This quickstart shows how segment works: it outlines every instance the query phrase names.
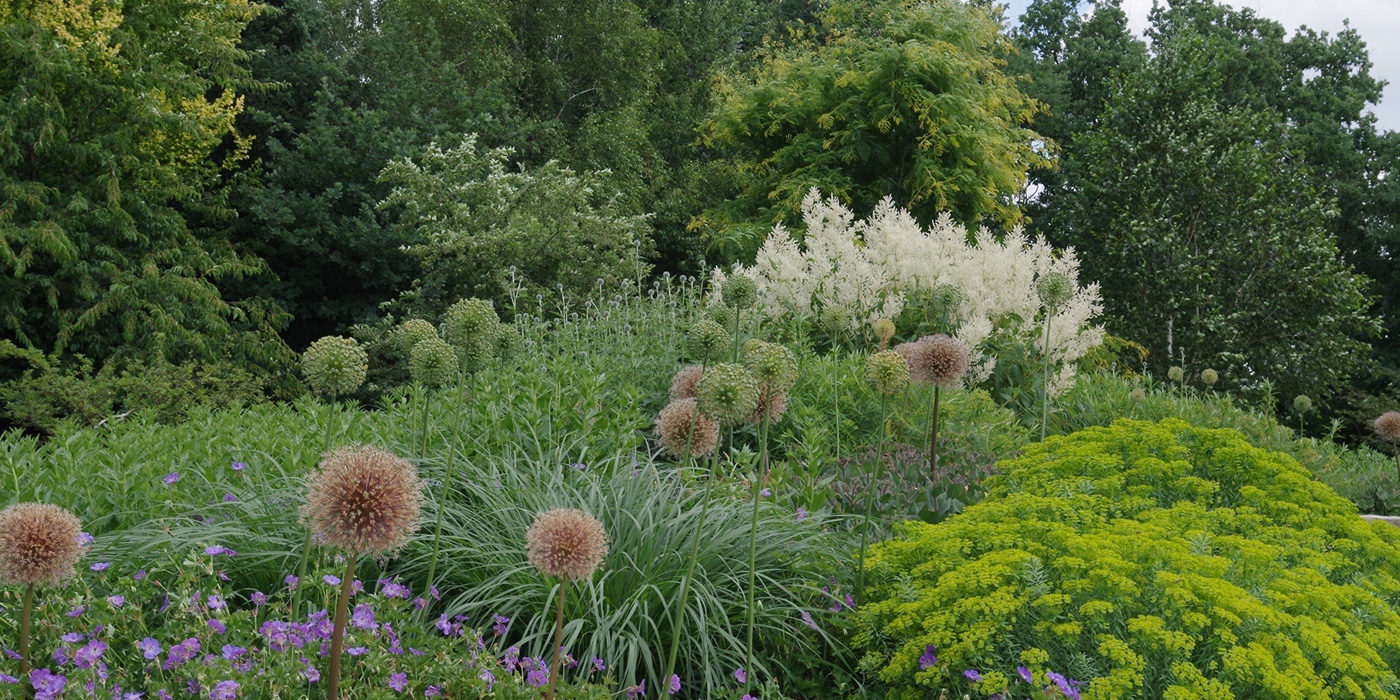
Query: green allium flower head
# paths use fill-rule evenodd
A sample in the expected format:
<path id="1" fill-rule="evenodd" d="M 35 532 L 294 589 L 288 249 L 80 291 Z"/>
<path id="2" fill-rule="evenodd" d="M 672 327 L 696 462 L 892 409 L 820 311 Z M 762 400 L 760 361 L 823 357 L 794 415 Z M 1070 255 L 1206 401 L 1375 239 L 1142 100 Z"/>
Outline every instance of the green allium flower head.
<path id="1" fill-rule="evenodd" d="M 788 348 L 780 344 L 759 340 L 744 343 L 744 364 L 757 380 L 768 387 L 785 391 L 795 383 L 798 368 L 796 358 Z"/>
<path id="2" fill-rule="evenodd" d="M 742 423 L 757 408 L 759 397 L 759 383 L 747 369 L 738 364 L 719 364 L 706 368 L 696 387 L 698 406 L 702 414 L 717 419 L 724 425 L 736 425 Z"/>
<path id="3" fill-rule="evenodd" d="M 951 316 L 957 316 L 964 300 L 962 291 L 956 286 L 949 284 L 936 285 L 930 295 L 930 302 L 932 309 L 935 313 Z"/>
<path id="4" fill-rule="evenodd" d="M 1212 369 L 1206 369 L 1201 372 L 1200 378 L 1203 384 L 1207 386 L 1213 386 L 1219 379 L 1218 373 Z"/>
<path id="5" fill-rule="evenodd" d="M 893 320 L 882 318 L 872 322 L 872 329 L 875 334 L 881 350 L 886 349 L 890 340 L 893 336 L 896 329 Z"/>
<path id="6" fill-rule="evenodd" d="M 327 336 L 316 341 L 302 354 L 302 369 L 307 383 L 314 392 L 326 397 L 335 397 L 351 394 L 364 383 L 368 366 L 368 355 L 353 339 L 337 336 Z"/>
<path id="7" fill-rule="evenodd" d="M 718 324 L 727 331 L 732 331 L 735 327 L 736 318 L 734 310 L 722 304 L 717 304 L 708 308 L 704 313 L 704 318 L 713 321 Z"/>
<path id="8" fill-rule="evenodd" d="M 497 358 L 503 361 L 510 361 L 519 355 L 524 345 L 523 337 L 517 328 L 510 324 L 500 324 L 494 345 L 494 353 Z"/>
<path id="9" fill-rule="evenodd" d="M 499 332 L 500 322 L 492 304 L 488 301 L 473 298 L 460 300 L 451 306 L 444 315 L 443 334 L 448 342 L 460 349 L 464 349 L 473 338 L 486 338 L 489 343 L 494 344 L 496 334 Z"/>
<path id="10" fill-rule="evenodd" d="M 864 375 L 866 381 L 879 395 L 892 396 L 906 390 L 910 380 L 909 366 L 903 356 L 891 349 L 872 354 L 866 361 Z"/>
<path id="11" fill-rule="evenodd" d="M 1146 396 L 1145 390 L 1138 386 L 1130 392 L 1130 399 L 1135 403 L 1140 403 L 1145 400 Z"/>
<path id="12" fill-rule="evenodd" d="M 1181 383 L 1184 379 L 1184 370 L 1178 366 L 1173 366 L 1168 369 L 1167 376 L 1170 381 Z"/>
<path id="13" fill-rule="evenodd" d="M 1305 414 L 1311 411 L 1313 407 L 1313 402 L 1311 398 L 1305 395 L 1297 395 L 1293 401 L 1293 407 L 1295 412 L 1299 414 Z"/>
<path id="14" fill-rule="evenodd" d="M 455 347 L 459 368 L 467 374 L 474 374 L 489 366 L 495 355 L 495 336 L 480 336 L 467 338 L 462 344 Z"/>
<path id="15" fill-rule="evenodd" d="M 400 342 L 405 350 L 410 350 L 424 340 L 439 337 L 436 327 L 430 322 L 423 319 L 411 319 L 401 324 L 398 330 Z"/>
<path id="16" fill-rule="evenodd" d="M 715 362 L 721 358 L 732 343 L 732 337 L 726 329 L 714 321 L 706 319 L 698 322 L 688 331 L 687 348 L 692 358 L 707 365 Z"/>
<path id="17" fill-rule="evenodd" d="M 458 371 L 459 365 L 454 349 L 444 341 L 434 335 L 414 345 L 409 354 L 409 366 L 412 379 L 430 387 L 438 387 L 448 382 Z"/>
<path id="18" fill-rule="evenodd" d="M 1074 292 L 1073 285 L 1068 275 L 1057 272 L 1052 272 L 1040 276 L 1036 283 L 1036 290 L 1040 300 L 1047 308 L 1057 309 L 1070 300 Z"/>
<path id="19" fill-rule="evenodd" d="M 755 281 L 747 275 L 735 273 L 729 276 L 724 282 L 721 288 L 721 296 L 725 305 L 735 309 L 747 309 L 753 307 L 757 301 L 757 286 Z"/>

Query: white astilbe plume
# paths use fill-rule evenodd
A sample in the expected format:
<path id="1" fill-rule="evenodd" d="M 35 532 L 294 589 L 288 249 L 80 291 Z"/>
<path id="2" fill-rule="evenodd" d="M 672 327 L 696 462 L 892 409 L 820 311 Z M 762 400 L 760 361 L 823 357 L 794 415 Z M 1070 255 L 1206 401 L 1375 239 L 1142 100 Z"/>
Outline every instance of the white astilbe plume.
<path id="1" fill-rule="evenodd" d="M 822 198 L 815 188 L 804 199 L 803 212 L 807 233 L 801 245 L 779 224 L 758 251 L 753 267 L 737 267 L 734 272 L 754 277 L 759 290 L 759 309 L 775 320 L 791 314 L 810 319 L 829 331 L 854 332 L 880 318 L 897 318 L 905 304 L 917 304 L 922 296 L 945 284 L 959 291 L 960 303 L 947 314 L 954 325 L 951 334 L 971 348 L 968 384 L 974 386 L 989 379 L 998 359 L 984 350 L 995 334 L 1033 346 L 1038 354 L 1043 348 L 1044 309 L 1036 291 L 1036 281 L 1045 274 L 1062 273 L 1071 280 L 1074 295 L 1054 312 L 1050 325 L 1050 358 L 1059 368 L 1051 378 L 1049 393 L 1056 396 L 1074 385 L 1074 362 L 1103 340 L 1103 328 L 1092 322 L 1102 311 L 1098 285 L 1078 286 L 1078 260 L 1072 248 L 1057 252 L 1043 239 L 1029 240 L 1018 227 L 999 240 L 986 228 L 979 229 L 970 245 L 968 232 L 945 212 L 926 229 L 886 197 L 867 220 L 856 222 L 852 213 L 834 198 Z M 716 283 L 725 275 L 716 270 Z"/>

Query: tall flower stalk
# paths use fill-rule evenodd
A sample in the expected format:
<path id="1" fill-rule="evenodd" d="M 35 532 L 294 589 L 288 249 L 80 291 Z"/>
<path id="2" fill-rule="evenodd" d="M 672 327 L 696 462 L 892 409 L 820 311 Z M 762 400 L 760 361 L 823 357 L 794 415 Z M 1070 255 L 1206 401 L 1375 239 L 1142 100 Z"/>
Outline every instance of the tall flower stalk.
<path id="1" fill-rule="evenodd" d="M 19 503 L 0 510 L 0 582 L 24 587 L 18 645 L 21 684 L 27 683 L 31 665 L 29 647 L 32 611 L 36 588 L 41 585 L 60 583 L 73 575 L 75 564 L 82 554 L 81 525 L 77 518 L 63 508 L 47 504 Z"/>
<path id="2" fill-rule="evenodd" d="M 443 519 L 455 469 L 455 457 L 460 438 L 460 427 L 464 405 L 455 412 L 452 436 L 452 442 L 448 447 L 448 460 L 437 511 L 434 531 L 433 546 L 427 577 L 427 590 L 430 594 L 434 589 L 436 569 L 440 551 L 441 535 Z M 432 596 L 428 595 L 421 614 L 425 617 L 431 604 Z M 470 399 L 463 390 L 463 404 L 468 404 Z"/>
<path id="3" fill-rule="evenodd" d="M 339 682 L 345 625 L 356 560 L 361 553 L 382 555 L 403 546 L 418 527 L 421 514 L 422 483 L 413 464 L 379 448 L 361 446 L 341 449 L 329 456 L 307 479 L 307 502 L 302 511 L 308 529 L 319 534 L 329 543 L 345 552 L 347 562 L 338 598 L 327 671 L 327 700 L 339 700 Z"/>
<path id="4" fill-rule="evenodd" d="M 908 363 L 912 382 L 931 385 L 929 440 L 929 472 L 931 481 L 937 478 L 938 432 L 940 421 L 940 402 L 942 389 L 954 389 L 960 385 L 970 366 L 970 352 L 966 345 L 954 338 L 943 334 L 924 337 L 913 343 L 902 344 L 895 349 Z"/>
<path id="5" fill-rule="evenodd" d="M 881 399 L 881 416 L 880 439 L 866 494 L 866 507 L 863 521 L 858 563 L 857 603 L 864 602 L 865 566 L 865 556 L 868 544 L 869 526 L 872 515 L 876 484 L 883 472 L 883 458 L 888 418 L 888 399 L 906 390 L 910 380 L 910 368 L 904 357 L 892 350 L 885 350 L 872 354 L 866 361 L 864 376 L 867 383 Z"/>
<path id="6" fill-rule="evenodd" d="M 1051 359 L 1051 323 L 1054 316 L 1062 306 L 1070 300 L 1074 292 L 1074 284 L 1068 275 L 1058 272 L 1052 272 L 1040 276 L 1036 283 L 1036 292 L 1045 310 L 1043 354 L 1043 373 L 1041 391 L 1042 418 L 1041 423 L 1041 440 L 1045 441 L 1048 425 L 1048 390 L 1052 363 Z"/>
<path id="7" fill-rule="evenodd" d="M 549 669 L 549 685 L 545 696 L 547 700 L 553 700 L 558 678 L 561 673 L 562 638 L 567 587 L 570 581 L 588 579 L 601 563 L 608 550 L 608 539 L 602 524 L 591 515 L 577 509 L 555 509 L 539 514 L 526 534 L 527 554 L 530 562 L 541 574 L 559 579 L 552 665 Z"/>
<path id="8" fill-rule="evenodd" d="M 1400 478 L 1400 411 L 1388 411 L 1377 418 L 1373 425 L 1375 432 L 1383 439 L 1392 443 L 1395 453 L 1397 469 L 1397 477 Z"/>

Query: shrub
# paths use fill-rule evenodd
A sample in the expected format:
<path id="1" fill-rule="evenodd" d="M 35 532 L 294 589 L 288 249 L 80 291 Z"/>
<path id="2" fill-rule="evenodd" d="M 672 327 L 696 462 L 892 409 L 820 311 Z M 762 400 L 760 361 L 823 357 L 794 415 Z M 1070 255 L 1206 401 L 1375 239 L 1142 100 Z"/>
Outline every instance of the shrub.
<path id="1" fill-rule="evenodd" d="M 984 671 L 976 691 L 997 693 L 1009 680 L 1000 670 L 1024 664 L 1034 670 L 1052 668 L 1084 681 L 1084 698 L 1391 698 L 1400 687 L 1400 618 L 1394 602 L 1400 594 L 1400 530 L 1359 519 L 1353 506 L 1308 475 L 1291 457 L 1251 447 L 1236 431 L 1194 428 L 1179 419 L 1153 423 L 1125 420 L 1029 446 L 1023 457 L 1000 464 L 1004 474 L 991 480 L 989 498 L 943 524 L 904 523 L 900 538 L 875 547 L 871 563 L 875 584 L 858 641 L 895 698 L 917 698 L 938 687 L 969 688 L 964 669 Z M 931 644 L 943 661 L 937 665 L 919 664 Z"/>

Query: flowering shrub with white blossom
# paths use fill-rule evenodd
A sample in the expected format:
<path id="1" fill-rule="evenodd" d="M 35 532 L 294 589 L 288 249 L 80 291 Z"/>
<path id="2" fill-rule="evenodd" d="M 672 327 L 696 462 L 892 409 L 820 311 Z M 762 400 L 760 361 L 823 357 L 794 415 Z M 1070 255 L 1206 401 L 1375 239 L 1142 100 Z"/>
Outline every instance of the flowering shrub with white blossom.
<path id="1" fill-rule="evenodd" d="M 999 239 L 984 227 L 971 236 L 945 213 L 926 229 L 886 197 L 868 219 L 857 221 L 850 209 L 813 189 L 802 202 L 806 234 L 799 240 L 778 224 L 757 253 L 753 266 L 737 266 L 731 273 L 753 277 L 759 289 L 759 308 L 773 321 L 802 320 L 838 339 L 862 335 L 879 319 L 895 320 L 902 335 L 913 337 L 943 331 L 963 341 L 973 352 L 967 381 L 971 386 L 987 381 L 1000 361 L 994 346 L 1008 342 L 1041 348 L 1046 310 L 1037 294 L 1036 281 L 1047 275 L 1060 272 L 1071 281 L 1070 299 L 1053 310 L 1048 354 L 1056 370 L 1048 389 L 1053 397 L 1072 386 L 1076 361 L 1103 339 L 1103 328 L 1092 323 L 1103 309 L 1097 284 L 1079 285 L 1078 261 L 1073 248 L 1057 251 L 1042 239 L 1031 240 L 1018 228 Z M 711 287 L 718 291 L 727 273 L 716 268 Z"/>

